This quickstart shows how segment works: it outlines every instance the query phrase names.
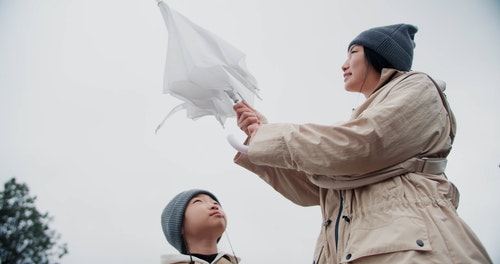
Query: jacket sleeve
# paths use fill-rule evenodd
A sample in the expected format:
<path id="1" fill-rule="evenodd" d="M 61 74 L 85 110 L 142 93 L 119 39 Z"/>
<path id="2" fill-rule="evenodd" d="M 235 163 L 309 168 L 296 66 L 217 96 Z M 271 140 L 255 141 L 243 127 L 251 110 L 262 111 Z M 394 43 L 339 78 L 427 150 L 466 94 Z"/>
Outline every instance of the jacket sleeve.
<path id="1" fill-rule="evenodd" d="M 368 98 L 364 105 L 369 105 L 350 121 L 338 125 L 296 124 L 266 124 L 261 126 L 249 145 L 248 159 L 256 165 L 296 170 L 312 175 L 335 175 L 354 176 L 361 175 L 382 169 L 397 164 L 410 158 L 435 155 L 452 147 L 449 137 L 449 124 L 446 111 L 442 103 L 436 87 L 425 74 L 413 74 L 391 87 L 382 87 L 378 94 Z"/>
<path id="2" fill-rule="evenodd" d="M 256 165 L 250 162 L 247 155 L 239 153 L 234 157 L 234 162 L 239 165 L 256 174 L 273 188 L 289 200 L 298 205 L 303 206 L 310 206 L 319 205 L 320 201 L 319 194 L 319 187 L 309 181 L 303 172 L 289 169 L 283 169 L 266 166 Z"/>

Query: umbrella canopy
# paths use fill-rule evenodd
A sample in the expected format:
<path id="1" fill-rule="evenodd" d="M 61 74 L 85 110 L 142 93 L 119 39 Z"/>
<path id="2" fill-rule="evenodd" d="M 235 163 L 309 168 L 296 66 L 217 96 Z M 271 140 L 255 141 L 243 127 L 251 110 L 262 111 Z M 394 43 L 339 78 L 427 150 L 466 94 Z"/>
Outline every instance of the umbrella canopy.
<path id="1" fill-rule="evenodd" d="M 214 34 L 195 24 L 185 17 L 171 8 L 163 0 L 157 0 L 161 12 L 167 27 L 168 37 L 167 57 L 164 75 L 163 93 L 171 95 L 183 101 L 180 105 L 174 107 L 158 126 L 156 132 L 171 115 L 180 110 L 185 109 L 188 117 L 194 120 L 202 116 L 213 115 L 223 126 L 227 117 L 234 117 L 235 113 L 232 107 L 234 103 L 243 99 L 252 105 L 255 96 L 259 97 L 256 79 L 248 71 L 245 64 L 245 54 Z"/>

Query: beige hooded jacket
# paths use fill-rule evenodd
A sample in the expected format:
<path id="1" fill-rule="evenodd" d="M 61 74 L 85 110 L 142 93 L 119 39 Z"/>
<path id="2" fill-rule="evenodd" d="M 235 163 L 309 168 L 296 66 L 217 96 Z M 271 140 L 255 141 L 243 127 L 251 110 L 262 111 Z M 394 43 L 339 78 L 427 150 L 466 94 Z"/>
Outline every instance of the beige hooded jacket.
<path id="1" fill-rule="evenodd" d="M 314 255 L 314 263 L 326 264 L 335 263 L 491 263 L 489 256 L 476 236 L 457 214 L 458 192 L 444 174 L 444 166 L 453 141 L 455 126 L 455 121 L 444 96 L 436 87 L 435 82 L 425 74 L 384 69 L 378 88 L 363 104 L 354 111 L 350 121 L 337 125 L 328 126 L 312 124 L 297 125 L 291 124 L 266 124 L 261 126 L 249 145 L 248 155 L 238 153 L 235 158 L 236 163 L 255 173 L 290 201 L 302 206 L 320 205 L 322 211 L 323 223 Z"/>
<path id="2" fill-rule="evenodd" d="M 160 263 L 163 264 L 192 264 L 190 263 L 197 264 L 209 264 L 208 262 L 199 258 L 195 256 L 191 256 L 183 254 L 170 254 L 168 255 L 162 255 Z M 242 261 L 238 258 L 229 254 L 223 252 L 219 252 L 218 256 L 210 264 L 236 264 Z"/>

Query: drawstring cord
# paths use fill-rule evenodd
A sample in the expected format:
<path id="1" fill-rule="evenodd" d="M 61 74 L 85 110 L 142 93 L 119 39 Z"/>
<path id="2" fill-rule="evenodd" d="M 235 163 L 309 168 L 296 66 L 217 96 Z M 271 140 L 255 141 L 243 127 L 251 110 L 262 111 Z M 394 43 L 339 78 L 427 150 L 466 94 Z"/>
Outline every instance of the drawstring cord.
<path id="1" fill-rule="evenodd" d="M 195 261 L 194 263 L 193 258 L 189 249 L 188 244 L 183 235 L 182 237 L 183 243 L 185 247 L 186 251 L 186 252 L 189 256 L 190 257 L 190 261 L 189 264 L 195 264 Z"/>
<path id="2" fill-rule="evenodd" d="M 232 253 L 236 262 L 236 264 L 239 264 L 238 259 L 235 253 L 233 248 L 227 231 L 224 232 Z M 190 252 L 187 244 L 185 240 L 184 239 L 184 244 L 186 248 L 187 254 L 189 254 L 190 260 L 190 264 L 195 264 L 195 261 L 194 263 L 193 258 Z"/>
<path id="3" fill-rule="evenodd" d="M 227 230 L 226 229 L 225 234 L 226 238 L 231 249 L 233 255 L 235 259 L 236 263 L 236 264 L 240 263 L 238 261 L 238 259 L 235 253 L 230 240 L 229 237 Z"/>

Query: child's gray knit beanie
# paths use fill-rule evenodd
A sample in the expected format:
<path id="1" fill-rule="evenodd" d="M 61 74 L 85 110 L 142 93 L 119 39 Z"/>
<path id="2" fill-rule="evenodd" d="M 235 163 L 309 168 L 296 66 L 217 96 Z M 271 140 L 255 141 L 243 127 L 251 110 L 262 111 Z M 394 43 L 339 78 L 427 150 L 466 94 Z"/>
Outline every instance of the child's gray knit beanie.
<path id="1" fill-rule="evenodd" d="M 211 193 L 209 191 L 197 189 L 193 189 L 182 192 L 178 194 L 167 204 L 162 213 L 161 218 L 161 223 L 164 234 L 168 242 L 182 254 L 188 254 L 187 249 L 184 243 L 181 230 L 182 230 L 185 210 L 187 206 L 189 201 L 194 197 L 200 194 L 205 194 L 209 196 L 213 199 L 218 202 L 218 199 Z"/>
<path id="2" fill-rule="evenodd" d="M 362 32 L 349 44 L 348 49 L 354 44 L 361 45 L 370 49 L 385 58 L 395 69 L 403 71 L 409 71 L 411 68 L 413 57 L 413 51 L 415 46 L 414 37 L 415 34 L 418 30 L 418 28 L 412 25 L 406 24 L 397 24 L 372 28 Z"/>

